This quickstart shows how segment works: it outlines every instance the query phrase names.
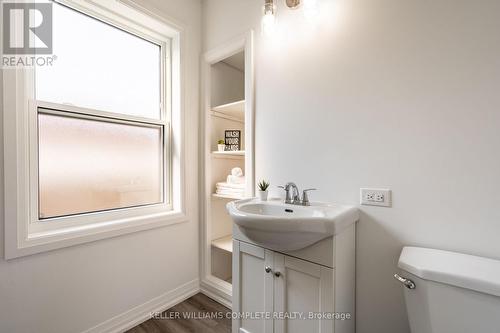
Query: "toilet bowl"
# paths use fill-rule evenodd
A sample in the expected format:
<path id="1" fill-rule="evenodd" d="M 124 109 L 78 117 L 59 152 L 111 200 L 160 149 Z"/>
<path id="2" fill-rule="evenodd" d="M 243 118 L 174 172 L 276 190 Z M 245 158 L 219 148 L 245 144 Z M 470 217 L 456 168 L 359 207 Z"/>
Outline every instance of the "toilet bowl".
<path id="1" fill-rule="evenodd" d="M 404 294 L 410 327 L 412 333 L 500 333 L 500 261 L 486 258 L 445 251 L 414 247 L 404 247 L 399 260 L 398 266 L 402 271 L 400 275 L 394 275 L 404 285 Z"/>

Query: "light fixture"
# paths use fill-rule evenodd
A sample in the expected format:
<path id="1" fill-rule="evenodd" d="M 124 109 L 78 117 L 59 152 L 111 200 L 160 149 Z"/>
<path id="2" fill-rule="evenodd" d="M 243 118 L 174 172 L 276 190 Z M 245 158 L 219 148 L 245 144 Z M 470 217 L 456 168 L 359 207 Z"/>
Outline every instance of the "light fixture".
<path id="1" fill-rule="evenodd" d="M 317 0 L 303 0 L 303 13 L 306 20 L 311 21 L 315 19 L 319 15 L 319 11 L 318 7 Z"/>
<path id="2" fill-rule="evenodd" d="M 291 9 L 296 9 L 303 6 L 303 14 L 305 19 L 310 22 L 315 20 L 319 14 L 318 0 L 284 0 L 285 6 Z M 264 0 L 263 13 L 261 24 L 261 31 L 263 35 L 268 36 L 274 33 L 275 29 L 275 22 L 276 6 L 274 0 Z"/>
<path id="3" fill-rule="evenodd" d="M 291 9 L 295 9 L 299 7 L 301 3 L 301 0 L 285 0 L 285 3 L 287 7 Z"/>
<path id="4" fill-rule="evenodd" d="M 268 36 L 272 34 L 275 28 L 275 15 L 276 7 L 274 3 L 274 0 L 265 0 L 265 3 L 263 9 L 263 15 L 261 25 L 262 34 Z"/>

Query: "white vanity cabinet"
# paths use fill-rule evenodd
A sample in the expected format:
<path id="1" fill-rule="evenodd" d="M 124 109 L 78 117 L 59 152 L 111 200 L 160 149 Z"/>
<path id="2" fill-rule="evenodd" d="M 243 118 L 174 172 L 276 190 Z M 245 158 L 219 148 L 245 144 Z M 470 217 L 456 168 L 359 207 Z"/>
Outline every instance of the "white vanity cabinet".
<path id="1" fill-rule="evenodd" d="M 275 251 L 254 242 L 242 233 L 238 226 L 233 226 L 233 316 L 232 333 L 355 333 L 355 224 L 351 224 L 340 233 L 297 251 Z M 344 314 L 343 320 L 331 318 L 337 314 Z"/>
<path id="2" fill-rule="evenodd" d="M 333 269 L 325 266 L 276 252 L 245 242 L 235 240 L 233 246 L 233 276 L 237 278 L 233 279 L 233 311 L 242 315 L 261 315 L 261 318 L 238 318 L 233 321 L 233 333 L 333 333 L 335 323 L 330 319 L 308 318 L 309 314 L 333 313 L 334 309 L 333 277 Z M 298 315 L 307 317 L 300 319 Z"/>
<path id="3" fill-rule="evenodd" d="M 234 315 L 240 315 L 253 313 L 258 314 L 270 313 L 273 311 L 274 291 L 274 276 L 265 272 L 267 267 L 272 268 L 274 259 L 272 251 L 253 245 L 235 240 L 233 242 L 233 297 L 232 308 Z M 233 333 L 273 333 L 273 319 L 259 318 L 246 318 L 242 316 L 241 318 L 233 318 Z"/>
<path id="4" fill-rule="evenodd" d="M 325 319 L 307 319 L 309 313 L 317 314 L 322 313 L 332 313 L 334 309 L 333 305 L 334 301 L 333 288 L 333 269 L 320 265 L 278 253 L 274 253 L 273 257 L 274 261 L 274 309 L 277 313 L 302 314 L 307 317 L 297 319 L 287 318 L 274 320 L 274 333 L 301 333 L 305 332 L 318 333 L 333 333 L 333 321 Z"/>

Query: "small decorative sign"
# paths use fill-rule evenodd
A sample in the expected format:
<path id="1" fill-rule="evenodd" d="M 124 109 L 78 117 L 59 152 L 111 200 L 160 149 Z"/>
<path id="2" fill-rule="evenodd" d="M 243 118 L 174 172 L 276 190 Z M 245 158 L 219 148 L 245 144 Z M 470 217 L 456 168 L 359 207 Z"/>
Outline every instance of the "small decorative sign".
<path id="1" fill-rule="evenodd" d="M 241 148 L 241 131 L 239 130 L 225 130 L 225 139 L 226 151 L 239 151 Z"/>

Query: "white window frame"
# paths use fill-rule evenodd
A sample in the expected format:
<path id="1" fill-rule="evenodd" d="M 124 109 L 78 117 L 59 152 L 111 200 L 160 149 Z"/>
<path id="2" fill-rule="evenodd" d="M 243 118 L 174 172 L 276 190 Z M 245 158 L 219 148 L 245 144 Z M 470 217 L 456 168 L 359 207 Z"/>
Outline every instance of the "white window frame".
<path id="1" fill-rule="evenodd" d="M 5 188 L 5 258 L 9 259 L 119 235 L 187 221 L 184 198 L 184 156 L 182 134 L 182 121 L 180 47 L 181 29 L 123 3 L 67 0 L 58 2 L 69 7 L 161 46 L 161 117 L 157 120 L 35 100 L 34 70 L 30 68 L 8 69 L 3 72 L 4 104 L 4 166 Z M 106 118 L 106 122 L 139 122 L 147 126 L 157 126 L 162 128 L 162 139 L 164 151 L 164 169 L 169 170 L 163 174 L 163 203 L 138 207 L 120 208 L 103 212 L 95 212 L 38 220 L 38 146 L 37 123 L 39 107 L 44 109 L 43 113 L 66 114 L 79 118 L 101 119 Z"/>

